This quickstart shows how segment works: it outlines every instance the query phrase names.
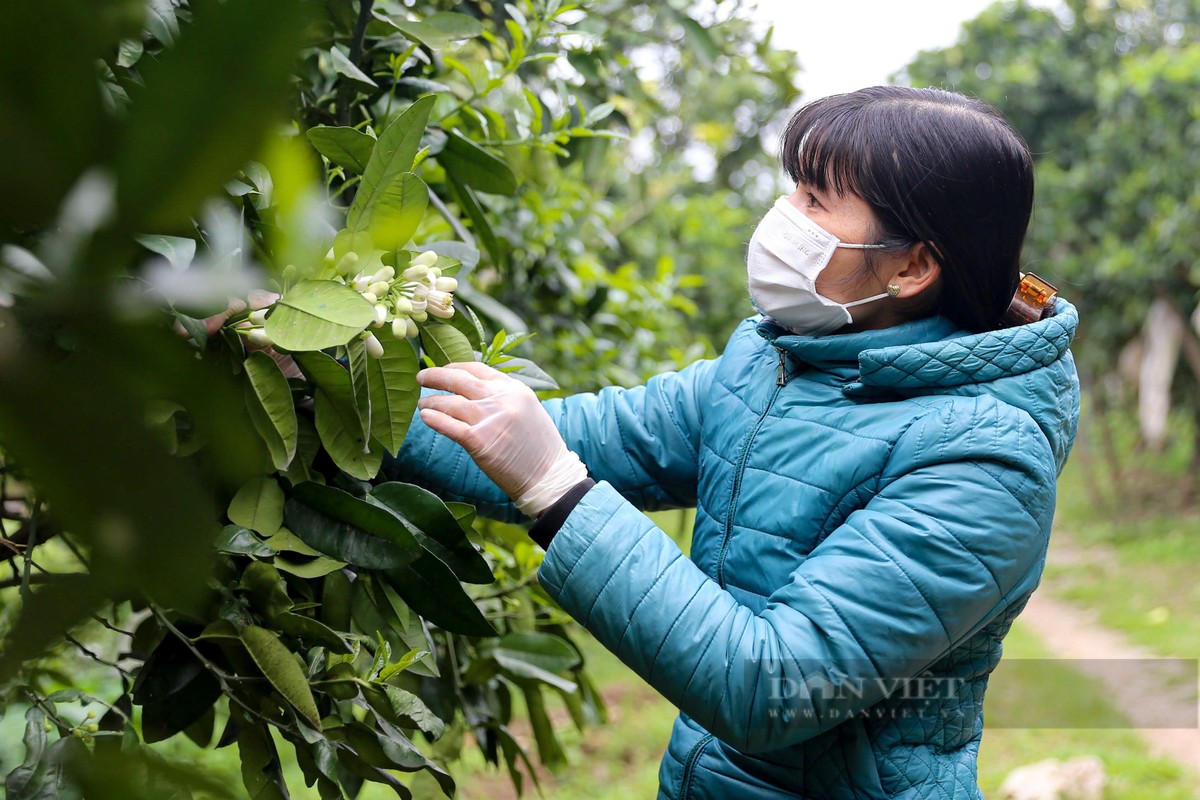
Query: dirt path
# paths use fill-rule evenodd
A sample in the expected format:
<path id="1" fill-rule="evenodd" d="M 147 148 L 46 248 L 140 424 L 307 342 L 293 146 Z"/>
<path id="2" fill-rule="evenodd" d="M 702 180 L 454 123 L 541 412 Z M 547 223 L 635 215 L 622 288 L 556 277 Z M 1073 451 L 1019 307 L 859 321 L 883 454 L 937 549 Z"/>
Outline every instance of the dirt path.
<path id="1" fill-rule="evenodd" d="M 1200 728 L 1172 729 L 1160 726 L 1178 722 L 1180 704 L 1197 705 L 1197 689 L 1194 663 L 1189 671 L 1183 663 L 1167 661 L 1132 643 L 1124 635 L 1100 625 L 1094 613 L 1054 598 L 1054 581 L 1048 580 L 1035 594 L 1020 618 L 1020 622 L 1037 635 L 1045 648 L 1058 658 L 1077 660 L 1076 668 L 1100 681 L 1107 689 L 1107 699 L 1133 723 L 1153 754 L 1176 761 L 1194 773 L 1200 787 Z M 1090 547 L 1086 554 L 1075 548 L 1068 537 L 1057 534 L 1049 556 L 1051 563 L 1092 563 L 1117 557 L 1113 553 Z M 1128 666 L 1114 664 L 1113 660 L 1129 660 Z"/>

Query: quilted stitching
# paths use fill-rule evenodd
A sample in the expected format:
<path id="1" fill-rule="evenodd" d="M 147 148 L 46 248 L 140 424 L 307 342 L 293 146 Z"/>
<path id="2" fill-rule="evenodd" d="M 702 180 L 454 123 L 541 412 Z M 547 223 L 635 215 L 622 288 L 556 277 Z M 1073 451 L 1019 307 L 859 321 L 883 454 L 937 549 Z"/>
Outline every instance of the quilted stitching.
<path id="1" fill-rule="evenodd" d="M 860 380 L 865 385 L 896 387 L 948 387 L 988 382 L 1004 377 L 1021 375 L 1053 363 L 1066 353 L 1078 320 L 1075 308 L 1061 299 L 1057 302 L 1054 316 L 1032 324 L 919 345 L 896 346 L 865 351 L 859 356 Z"/>

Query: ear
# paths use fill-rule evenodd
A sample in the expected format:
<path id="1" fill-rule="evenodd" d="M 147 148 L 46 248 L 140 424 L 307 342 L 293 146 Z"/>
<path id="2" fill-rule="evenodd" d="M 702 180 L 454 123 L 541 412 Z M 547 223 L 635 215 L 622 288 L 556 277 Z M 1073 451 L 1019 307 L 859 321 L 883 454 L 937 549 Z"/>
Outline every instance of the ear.
<path id="1" fill-rule="evenodd" d="M 899 265 L 898 269 L 893 275 L 891 283 L 901 286 L 898 298 L 910 298 L 920 294 L 935 285 L 940 277 L 941 269 L 932 249 L 923 242 L 917 242 L 908 252 Z"/>

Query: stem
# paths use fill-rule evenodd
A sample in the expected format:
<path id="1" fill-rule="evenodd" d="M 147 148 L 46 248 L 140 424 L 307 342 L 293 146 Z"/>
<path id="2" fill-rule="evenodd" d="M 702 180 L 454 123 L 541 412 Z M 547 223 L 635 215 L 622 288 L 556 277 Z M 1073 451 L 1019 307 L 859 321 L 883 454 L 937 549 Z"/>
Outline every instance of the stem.
<path id="1" fill-rule="evenodd" d="M 287 725 L 268 716 L 253 708 L 235 694 L 230 681 L 244 681 L 253 680 L 228 675 L 200 652 L 191 639 L 176 628 L 158 607 L 151 604 L 150 609 L 159 623 L 182 642 L 192 654 L 217 680 L 222 691 L 227 697 L 247 714 L 286 733 L 290 733 L 291 729 Z"/>
<path id="2" fill-rule="evenodd" d="M 38 523 L 40 507 L 35 497 L 31 510 L 27 543 L 24 553 L 24 562 L 21 580 L 21 588 L 20 595 L 23 602 L 28 602 L 30 595 L 30 579 L 32 564 L 31 554 L 37 543 Z"/>
<path id="3" fill-rule="evenodd" d="M 476 246 L 474 236 L 463 226 L 461 221 L 452 213 L 438 195 L 430 187 L 429 192 L 430 203 L 446 220 L 458 238 L 473 247 Z"/>
<path id="4" fill-rule="evenodd" d="M 132 675 L 128 671 L 117 663 L 106 659 L 97 654 L 68 633 L 65 633 L 64 636 L 66 640 L 87 657 L 101 664 L 115 669 L 123 675 L 128 676 Z"/>
<path id="5" fill-rule="evenodd" d="M 366 31 L 372 17 L 372 10 L 375 0 L 360 0 L 360 6 L 359 13 L 351 39 L 349 60 L 357 67 L 362 68 L 360 62 L 363 55 Z M 338 92 L 338 121 L 340 125 L 345 126 L 350 124 L 351 102 L 354 90 L 347 81 L 343 83 Z"/>
<path id="6" fill-rule="evenodd" d="M 28 586 L 44 584 L 55 580 L 61 576 L 45 572 L 35 575 L 27 575 L 23 574 L 19 577 L 16 577 L 0 581 L 0 590 L 17 587 L 22 587 L 23 598 Z M 68 576 L 73 574 L 84 575 L 87 573 L 63 573 Z M 39 565 L 38 569 L 43 569 Z"/>
<path id="7" fill-rule="evenodd" d="M 488 600 L 501 598 L 518 592 L 530 586 L 537 580 L 532 576 L 524 580 L 507 588 L 497 591 L 493 593 L 479 596 L 474 599 L 478 600 Z"/>

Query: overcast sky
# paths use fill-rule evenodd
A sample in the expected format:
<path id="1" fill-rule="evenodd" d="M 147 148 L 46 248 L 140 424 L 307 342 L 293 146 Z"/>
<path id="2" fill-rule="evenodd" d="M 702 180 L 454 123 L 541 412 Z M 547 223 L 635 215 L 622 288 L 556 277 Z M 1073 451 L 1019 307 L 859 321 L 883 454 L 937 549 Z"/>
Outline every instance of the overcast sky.
<path id="1" fill-rule="evenodd" d="M 905 66 L 920 50 L 947 46 L 954 43 L 962 23 L 977 15 L 994 0 L 909 0 L 903 3 L 892 0 L 757 0 L 756 17 L 775 24 L 774 46 L 797 51 L 803 69 L 798 80 L 805 100 L 887 82 L 888 76 Z"/>

